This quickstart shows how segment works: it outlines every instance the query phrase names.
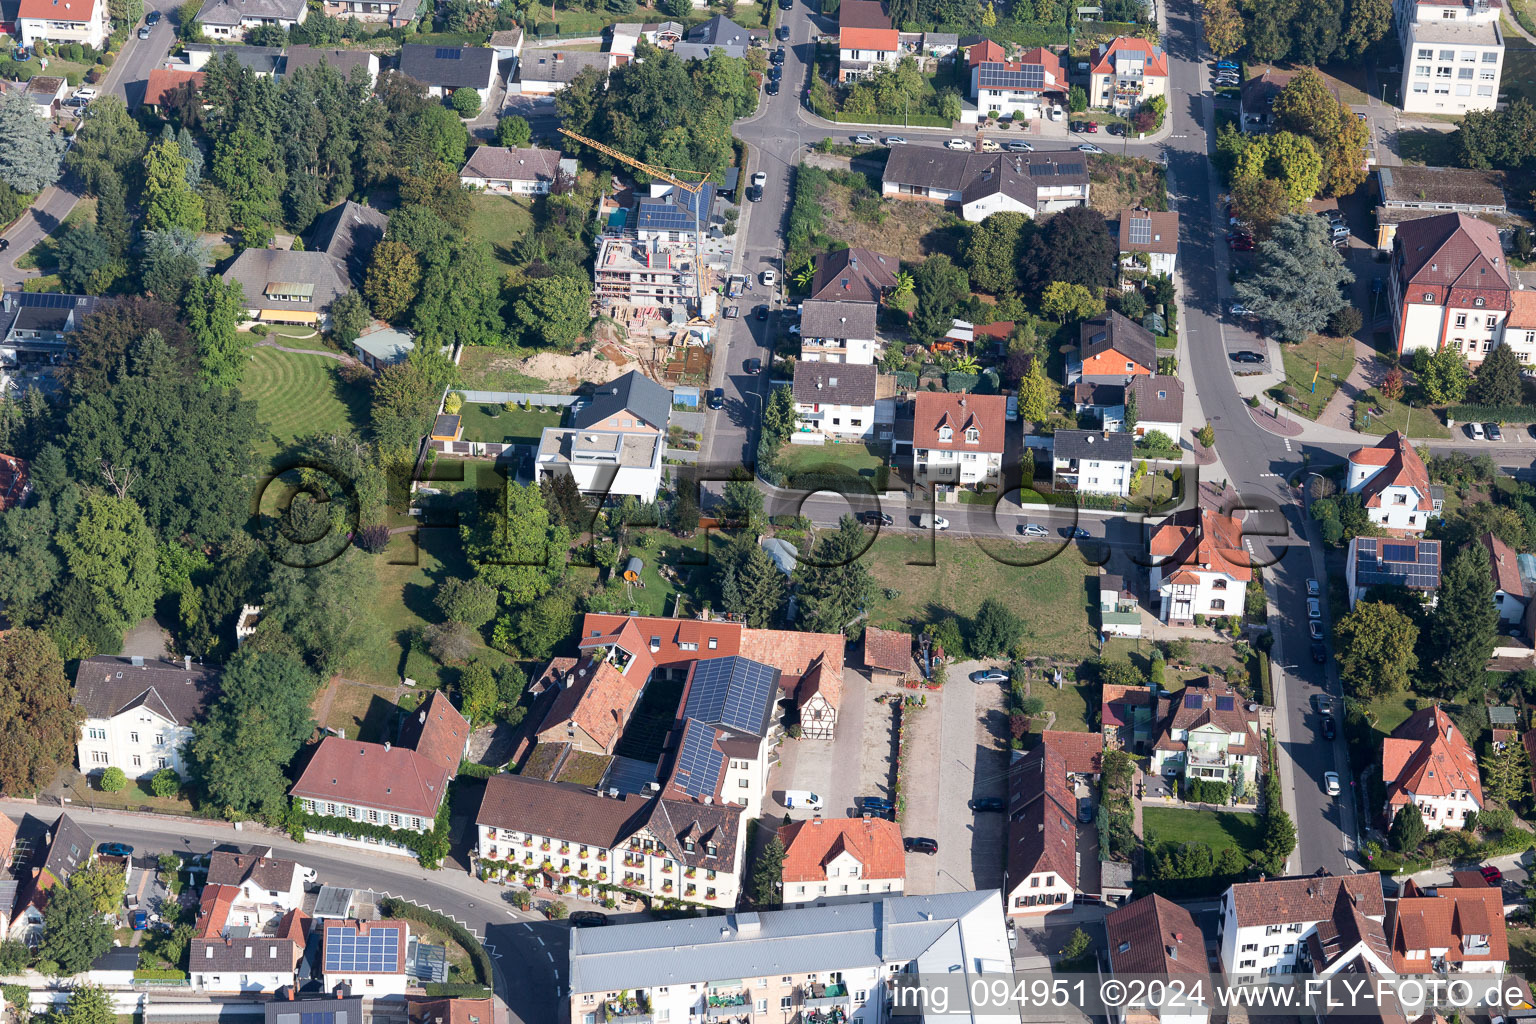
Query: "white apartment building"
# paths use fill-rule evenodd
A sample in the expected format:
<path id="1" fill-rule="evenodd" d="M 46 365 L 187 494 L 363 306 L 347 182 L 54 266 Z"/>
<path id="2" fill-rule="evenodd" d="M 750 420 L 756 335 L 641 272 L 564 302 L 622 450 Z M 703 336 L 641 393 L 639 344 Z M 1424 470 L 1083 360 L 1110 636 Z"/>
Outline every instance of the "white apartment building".
<path id="1" fill-rule="evenodd" d="M 1390 530 L 1423 533 L 1431 519 L 1439 516 L 1443 505 L 1441 489 L 1430 485 L 1426 467 L 1417 452 L 1401 432 L 1392 432 L 1376 445 L 1354 451 L 1348 457 L 1347 493 L 1360 495 L 1372 523 Z"/>
<path id="2" fill-rule="evenodd" d="M 324 990 L 333 991 L 344 984 L 351 993 L 374 999 L 404 996 L 411 983 L 406 970 L 410 931 L 409 924 L 402 920 L 367 921 L 329 919 L 321 923 L 323 930 L 321 964 Z"/>
<path id="3" fill-rule="evenodd" d="M 1247 984 L 1266 976 L 1294 973 L 1309 964 L 1321 968 L 1308 945 L 1313 938 L 1337 936 L 1341 930 L 1373 932 L 1385 950 L 1381 929 L 1386 914 L 1380 875 L 1374 872 L 1341 876 L 1321 874 L 1235 884 L 1222 895 L 1218 931 L 1221 965 L 1235 984 Z"/>
<path id="4" fill-rule="evenodd" d="M 1393 242 L 1388 295 L 1399 354 L 1452 346 L 1463 353 L 1475 368 L 1504 337 L 1504 327 L 1518 291 L 1512 288 L 1498 232 L 1493 225 L 1466 214 L 1447 213 L 1400 224 Z"/>
<path id="5" fill-rule="evenodd" d="M 1458 114 L 1473 110 L 1492 110 L 1496 107 L 1505 49 L 1499 18 L 1503 4 L 1480 0 L 1397 0 L 1393 10 L 1399 38 L 1403 41 L 1403 108 L 1406 112 Z"/>
<path id="6" fill-rule="evenodd" d="M 1002 456 L 1005 446 L 1006 398 L 994 395 L 956 394 L 922 391 L 914 395 L 914 472 L 920 483 L 968 485 L 997 482 L 1000 477 Z"/>
<path id="7" fill-rule="evenodd" d="M 665 446 L 665 436 L 655 433 L 580 429 L 565 427 L 547 427 L 542 432 L 535 462 L 535 478 L 541 480 L 560 474 L 569 475 L 583 493 L 617 497 L 632 495 L 642 501 L 653 501 L 662 481 Z"/>
<path id="8" fill-rule="evenodd" d="M 906 974 L 973 976 L 981 974 L 1012 981 L 1012 960 L 999 895 L 995 890 L 916 896 L 894 896 L 863 902 L 601 928 L 601 942 L 582 929 L 573 930 L 570 951 L 569 1020 L 574 1024 L 598 1024 L 626 1013 L 645 1013 L 656 1022 L 810 1020 L 810 1015 L 840 1013 L 855 1024 L 877 1024 L 891 1017 L 890 981 Z M 952 1001 L 949 1011 L 971 1021 L 1005 1019 L 996 1011 Z M 958 985 L 960 1000 L 968 999 L 969 985 Z"/>
<path id="9" fill-rule="evenodd" d="M 704 906 L 734 907 L 739 895 L 746 817 L 739 806 L 679 800 L 653 795 L 604 795 L 583 787 L 502 773 L 489 779 L 475 823 L 481 877 L 505 883 L 552 888 L 571 895 L 593 897 L 606 887 L 622 886 L 648 896 L 692 902 Z"/>
<path id="10" fill-rule="evenodd" d="M 1134 456 L 1134 437 L 1126 432 L 1059 430 L 1052 436 L 1053 486 L 1057 492 L 1072 491 L 1122 497 L 1129 496 Z"/>
<path id="11" fill-rule="evenodd" d="M 1246 589 L 1252 579 L 1252 561 L 1243 546 L 1241 523 L 1235 517 L 1224 515 L 1209 507 L 1174 513 L 1152 531 L 1149 548 L 1155 563 L 1149 570 L 1150 587 L 1159 595 L 1159 620 L 1173 625 L 1192 625 L 1196 614 L 1215 617 L 1244 614 Z"/>
<path id="12" fill-rule="evenodd" d="M 56 42 L 77 42 L 98 49 L 103 48 L 109 35 L 109 14 L 107 0 L 20 0 L 16 15 L 16 20 L 22 46 L 32 48 L 41 40 Z"/>
<path id="13" fill-rule="evenodd" d="M 201 666 L 192 665 L 189 658 L 174 662 L 132 657 L 95 657 L 83 660 L 77 670 L 73 703 L 83 711 L 76 756 L 81 772 L 93 775 L 113 766 L 122 770 L 129 779 L 142 778 L 167 767 L 186 777 L 182 748 L 192 740 L 192 724 L 201 717 L 206 702 L 216 690 L 217 674 Z"/>
<path id="14" fill-rule="evenodd" d="M 844 440 L 873 440 L 876 432 L 876 389 L 878 370 L 871 363 L 812 362 L 796 361 L 792 391 L 795 404 L 797 425 L 794 439 L 801 443 L 814 443 L 829 439 Z"/>

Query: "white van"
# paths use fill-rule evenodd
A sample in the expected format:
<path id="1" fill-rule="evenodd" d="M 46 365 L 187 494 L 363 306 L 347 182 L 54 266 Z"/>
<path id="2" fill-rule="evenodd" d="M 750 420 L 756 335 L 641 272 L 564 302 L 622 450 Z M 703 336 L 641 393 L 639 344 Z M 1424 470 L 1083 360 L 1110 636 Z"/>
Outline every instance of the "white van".
<path id="1" fill-rule="evenodd" d="M 932 529 L 942 531 L 949 529 L 950 523 L 945 517 L 929 514 L 923 514 L 919 516 L 919 527 L 922 529 Z"/>
<path id="2" fill-rule="evenodd" d="M 791 809 L 798 808 L 818 811 L 823 809 L 823 802 L 820 796 L 810 791 L 800 790 L 786 790 L 784 794 L 784 806 Z"/>

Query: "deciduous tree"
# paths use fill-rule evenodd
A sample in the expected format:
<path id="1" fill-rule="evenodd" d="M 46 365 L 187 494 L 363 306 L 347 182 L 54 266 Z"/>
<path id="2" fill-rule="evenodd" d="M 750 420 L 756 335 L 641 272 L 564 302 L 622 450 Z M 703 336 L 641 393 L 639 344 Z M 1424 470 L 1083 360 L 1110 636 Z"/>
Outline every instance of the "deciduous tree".
<path id="1" fill-rule="evenodd" d="M 1409 617 L 1393 605 L 1372 601 L 1363 601 L 1336 623 L 1334 632 L 1336 653 L 1342 680 L 1351 696 L 1360 700 L 1369 700 L 1402 690 L 1418 665 L 1415 651 L 1419 630 Z"/>
<path id="2" fill-rule="evenodd" d="M 340 345 L 349 345 L 359 337 L 368 327 L 372 319 L 366 301 L 360 293 L 354 290 L 348 290 L 334 300 L 329 310 L 331 338 Z"/>
<path id="3" fill-rule="evenodd" d="M 1225 57 L 1242 49 L 1245 41 L 1245 28 L 1243 20 L 1232 0 L 1206 0 L 1203 11 L 1203 29 L 1207 44 L 1217 57 Z"/>
<path id="4" fill-rule="evenodd" d="M 183 304 L 186 321 L 197 344 L 203 377 L 218 387 L 233 388 L 239 385 L 248 362 L 251 336 L 238 330 L 238 325 L 246 317 L 246 301 L 240 281 L 225 282 L 220 276 L 206 276 L 194 280 L 188 288 Z"/>
<path id="5" fill-rule="evenodd" d="M 384 321 L 394 322 L 409 309 L 417 294 L 422 272 L 416 253 L 404 243 L 394 238 L 386 238 L 375 246 L 364 286 L 364 293 L 374 314 Z"/>
<path id="6" fill-rule="evenodd" d="M 90 117 L 80 123 L 64 161 L 66 166 L 77 175 L 91 193 L 99 195 L 102 182 L 109 177 L 121 179 L 135 171 L 143 158 L 148 142 L 147 136 L 128 112 L 123 100 L 107 93 L 92 101 L 89 109 Z"/>
<path id="7" fill-rule="evenodd" d="M 1480 682 L 1497 637 L 1498 611 L 1494 601 L 1494 585 L 1486 548 L 1481 543 L 1464 546 L 1450 559 L 1443 572 L 1436 607 L 1429 617 L 1426 640 L 1440 694 L 1447 697 L 1457 696 Z"/>
<path id="8" fill-rule="evenodd" d="M 1465 399 L 1473 379 L 1472 374 L 1462 351 L 1448 344 L 1438 349 L 1430 356 L 1420 377 L 1420 384 L 1427 399 L 1434 404 L 1457 404 Z"/>
<path id="9" fill-rule="evenodd" d="M 45 930 L 39 950 L 40 957 L 58 964 L 58 974 L 68 976 L 87 970 L 92 962 L 112 946 L 112 933 L 87 886 L 79 883 L 51 887 L 44 915 Z M 81 1024 L 106 1024 L 115 1019 L 109 1007 L 104 1018 L 93 1002 L 95 997 L 87 995 L 81 1003 Z"/>
<path id="10" fill-rule="evenodd" d="M 519 115 L 502 116 L 498 121 L 496 132 L 496 141 L 498 146 L 513 148 L 520 148 L 527 147 L 531 140 L 531 128 L 527 120 Z"/>
<path id="11" fill-rule="evenodd" d="M 1018 286 L 1018 271 L 1021 255 L 1021 246 L 1027 222 L 1023 214 L 1011 212 L 994 213 L 972 228 L 966 243 L 964 254 L 971 286 L 977 290 L 995 295 L 1015 290 Z"/>
<path id="12" fill-rule="evenodd" d="M 571 275 L 557 275 L 528 281 L 522 288 L 513 308 L 512 317 L 524 343 L 533 346 L 547 345 L 559 351 L 570 351 L 591 321 L 591 290 L 589 282 Z"/>
<path id="13" fill-rule="evenodd" d="M 289 783 L 282 772 L 314 729 L 310 706 L 316 687 L 316 678 L 293 659 L 254 648 L 242 647 L 229 662 L 221 680 L 221 692 L 210 707 L 204 721 L 194 724 L 194 737 L 190 747 L 193 772 L 211 806 L 235 820 L 252 814 L 276 815 L 281 810 Z"/>
<path id="14" fill-rule="evenodd" d="M 912 320 L 914 336 L 926 343 L 942 338 L 952 327 L 952 321 L 960 305 L 970 298 L 970 284 L 966 272 L 954 264 L 947 255 L 939 254 L 925 260 L 913 274 L 917 308 Z"/>
<path id="15" fill-rule="evenodd" d="M 1042 293 L 1040 303 L 1042 313 L 1054 317 L 1061 323 L 1071 320 L 1082 320 L 1098 315 L 1104 311 L 1104 302 L 1085 286 L 1056 280 L 1048 285 Z"/>
<path id="16" fill-rule="evenodd" d="M 131 499 L 109 495 L 96 495 L 86 499 L 72 531 L 59 538 L 71 576 L 89 585 L 100 619 L 122 631 L 150 614 L 159 595 L 155 540 L 138 505 Z"/>

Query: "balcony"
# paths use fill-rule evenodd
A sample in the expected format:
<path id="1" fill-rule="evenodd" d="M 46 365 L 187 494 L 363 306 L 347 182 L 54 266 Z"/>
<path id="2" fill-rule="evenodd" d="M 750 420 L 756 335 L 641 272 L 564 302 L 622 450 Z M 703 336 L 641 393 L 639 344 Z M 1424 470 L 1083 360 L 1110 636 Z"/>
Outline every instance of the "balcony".
<path id="1" fill-rule="evenodd" d="M 622 1024 L 653 1024 L 654 1017 L 648 1002 L 643 998 L 632 998 L 627 1002 L 609 1001 L 604 1005 L 599 1019 L 609 1022 L 622 1022 Z"/>
<path id="2" fill-rule="evenodd" d="M 819 1010 L 834 1007 L 849 1007 L 850 996 L 846 985 L 838 983 L 826 985 L 816 984 L 803 987 L 801 1003 L 806 1008 Z"/>
<path id="3" fill-rule="evenodd" d="M 791 1024 L 844 1024 L 847 1020 L 847 1013 L 840 1007 L 833 1007 L 825 1010 L 806 1009 L 799 1012 L 792 1018 Z"/>

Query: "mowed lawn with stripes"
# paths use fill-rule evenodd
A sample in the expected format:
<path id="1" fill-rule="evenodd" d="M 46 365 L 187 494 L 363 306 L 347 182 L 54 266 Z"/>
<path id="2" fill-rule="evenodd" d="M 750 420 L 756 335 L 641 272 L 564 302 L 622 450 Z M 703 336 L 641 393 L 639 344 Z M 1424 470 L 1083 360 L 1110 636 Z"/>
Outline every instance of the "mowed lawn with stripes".
<path id="1" fill-rule="evenodd" d="M 364 431 L 368 421 L 368 403 L 366 389 L 346 386 L 339 375 L 340 363 L 323 355 L 285 352 L 269 347 L 255 347 L 241 389 L 245 397 L 255 402 L 266 432 L 255 444 L 257 453 L 269 458 L 298 437 L 327 432 Z"/>

